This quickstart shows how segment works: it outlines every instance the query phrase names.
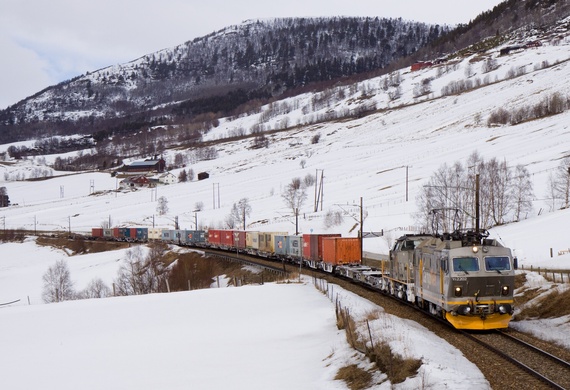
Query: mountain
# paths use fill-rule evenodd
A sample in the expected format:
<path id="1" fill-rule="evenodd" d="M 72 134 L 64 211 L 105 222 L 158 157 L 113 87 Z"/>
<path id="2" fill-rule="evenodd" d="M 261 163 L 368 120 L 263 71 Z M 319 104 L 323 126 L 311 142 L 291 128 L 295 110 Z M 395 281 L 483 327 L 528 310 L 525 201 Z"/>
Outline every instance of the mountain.
<path id="1" fill-rule="evenodd" d="M 91 134 L 104 129 L 119 133 L 137 130 L 150 124 L 166 124 L 188 120 L 200 114 L 221 112 L 225 115 L 237 106 L 253 99 L 264 99 L 282 95 L 288 91 L 317 82 L 323 82 L 382 69 L 399 59 L 406 57 L 439 38 L 450 29 L 445 26 L 431 25 L 394 19 L 337 17 L 308 19 L 298 18 L 248 21 L 239 26 L 232 26 L 175 47 L 147 55 L 133 61 L 92 72 L 48 88 L 0 112 L 0 142 L 42 137 L 48 127 L 51 135 Z"/>

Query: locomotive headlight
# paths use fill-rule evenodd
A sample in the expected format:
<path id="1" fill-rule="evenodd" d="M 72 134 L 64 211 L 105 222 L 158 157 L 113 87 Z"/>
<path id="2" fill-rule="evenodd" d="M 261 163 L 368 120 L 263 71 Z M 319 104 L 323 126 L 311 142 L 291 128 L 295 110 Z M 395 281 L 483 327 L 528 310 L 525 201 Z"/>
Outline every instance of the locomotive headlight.
<path id="1" fill-rule="evenodd" d="M 473 253 L 478 253 L 479 249 L 477 246 L 473 246 L 472 249 Z"/>
<path id="2" fill-rule="evenodd" d="M 467 305 L 461 305 L 463 306 L 459 306 L 458 310 L 457 310 L 459 314 L 464 315 L 469 315 L 471 312 L 471 307 Z"/>
<path id="3" fill-rule="evenodd" d="M 498 309 L 501 314 L 505 314 L 510 313 L 512 312 L 512 308 L 511 305 L 507 304 L 503 304 L 499 305 Z"/>
<path id="4" fill-rule="evenodd" d="M 454 295 L 457 297 L 461 297 L 462 295 L 462 287 L 458 286 L 456 287 L 455 287 L 454 291 Z"/>
<path id="5" fill-rule="evenodd" d="M 510 290 L 509 286 L 507 285 L 503 285 L 501 289 L 501 294 L 504 296 L 508 295 Z"/>

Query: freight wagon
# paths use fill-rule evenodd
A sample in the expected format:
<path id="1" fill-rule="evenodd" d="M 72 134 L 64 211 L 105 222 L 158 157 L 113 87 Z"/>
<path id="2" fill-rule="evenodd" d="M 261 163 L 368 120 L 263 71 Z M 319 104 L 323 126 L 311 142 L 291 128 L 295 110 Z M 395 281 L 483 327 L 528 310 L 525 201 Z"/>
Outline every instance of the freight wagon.
<path id="1" fill-rule="evenodd" d="M 352 264 L 356 264 L 361 263 L 361 255 L 360 238 L 338 237 L 324 237 L 322 240 L 323 269 L 328 272 L 332 272 L 337 265 Z"/>
<path id="2" fill-rule="evenodd" d="M 302 241 L 303 245 L 302 254 L 303 258 L 308 262 L 309 267 L 316 269 L 319 268 L 321 263 L 323 259 L 322 248 L 323 238 L 330 237 L 341 237 L 341 234 L 304 234 L 302 237 Z"/>

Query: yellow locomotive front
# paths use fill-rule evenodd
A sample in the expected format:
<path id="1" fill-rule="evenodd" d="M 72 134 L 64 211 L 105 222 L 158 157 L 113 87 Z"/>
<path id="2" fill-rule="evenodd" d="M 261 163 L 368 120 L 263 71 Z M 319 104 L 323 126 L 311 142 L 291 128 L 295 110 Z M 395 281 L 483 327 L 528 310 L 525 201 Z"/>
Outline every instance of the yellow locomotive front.
<path id="1" fill-rule="evenodd" d="M 428 293 L 430 302 L 437 296 L 436 308 L 455 328 L 481 330 L 507 328 L 513 314 L 513 295 L 516 264 L 509 248 L 505 248 L 495 240 L 489 239 L 479 233 L 470 232 L 465 234 L 457 234 L 446 237 L 430 250 L 419 248 L 420 263 L 421 273 L 433 274 L 433 270 L 440 275 L 436 279 L 439 285 L 428 284 Z M 424 261 L 430 253 L 432 265 L 427 266 Z"/>

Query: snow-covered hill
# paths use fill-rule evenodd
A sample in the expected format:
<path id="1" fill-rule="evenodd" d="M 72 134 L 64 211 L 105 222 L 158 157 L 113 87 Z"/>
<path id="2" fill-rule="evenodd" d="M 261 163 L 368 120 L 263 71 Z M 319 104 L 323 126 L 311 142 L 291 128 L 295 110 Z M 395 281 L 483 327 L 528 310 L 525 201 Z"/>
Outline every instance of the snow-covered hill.
<path id="1" fill-rule="evenodd" d="M 215 160 L 192 161 L 192 151 L 167 151 L 164 156 L 171 161 L 178 152 L 188 157 L 194 173 L 209 172 L 209 179 L 126 193 L 115 193 L 119 181 L 105 173 L 90 173 L 52 178 L 44 181 L 11 181 L 44 161 L 49 164 L 57 156 L 0 165 L 0 185 L 5 186 L 14 206 L 0 210 L 1 227 L 88 232 L 110 218 L 116 226 L 143 225 L 173 226 L 177 216 L 182 228 L 193 228 L 196 217 L 200 227 L 221 227 L 233 204 L 247 197 L 252 207 L 247 229 L 295 232 L 295 221 L 280 195 L 294 177 L 323 176 L 323 210 L 314 212 L 314 186 L 308 188 L 308 199 L 300 210 L 299 229 L 302 233 L 330 231 L 356 236 L 360 197 L 368 215 L 364 223 L 364 231 L 384 231 L 384 238 L 365 240 L 364 251 L 386 253 L 393 239 L 403 232 L 414 229 L 415 198 L 427 180 L 442 164 L 465 163 L 467 156 L 476 151 L 484 158 L 504 160 L 511 166 L 522 164 L 529 170 L 534 186 L 534 209 L 524 221 L 492 230 L 492 234 L 516 251 L 523 264 L 537 264 L 549 259 L 551 247 L 555 253 L 570 246 L 563 234 L 570 226 L 567 210 L 553 212 L 546 197 L 548 176 L 556 170 L 561 159 L 569 154 L 570 134 L 567 127 L 569 112 L 512 126 L 487 127 L 486 122 L 490 113 L 500 107 L 514 109 L 535 104 L 556 91 L 567 97 L 570 80 L 568 37 L 504 56 L 499 56 L 499 50 L 413 72 L 404 68 L 391 77 L 400 79 L 399 87 L 389 87 L 389 76 L 376 78 L 353 86 L 333 88 L 320 94 L 308 94 L 274 103 L 258 114 L 224 120 L 205 137 L 211 140 L 220 140 L 241 130 L 260 126 L 265 130 L 272 130 L 285 121 L 294 129 L 270 134 L 268 148 L 251 149 L 251 139 L 216 144 L 218 156 Z M 307 124 L 326 117 L 333 111 L 360 111 L 363 106 L 378 108 L 376 113 L 358 119 Z M 456 95 L 441 97 L 442 88 L 466 78 L 479 87 Z M 324 222 L 328 211 L 344 213 L 344 223 L 327 229 Z M 162 196 L 167 198 L 169 211 L 166 216 L 157 216 L 156 199 Z M 483 74 L 485 61 L 488 57 L 496 61 L 496 69 Z M 430 92 L 417 98 L 418 85 L 425 85 L 429 79 Z M 200 201 L 205 208 L 196 214 L 193 210 Z M 319 143 L 312 143 L 316 134 L 320 135 Z M 394 100 L 395 91 L 401 96 Z"/>

